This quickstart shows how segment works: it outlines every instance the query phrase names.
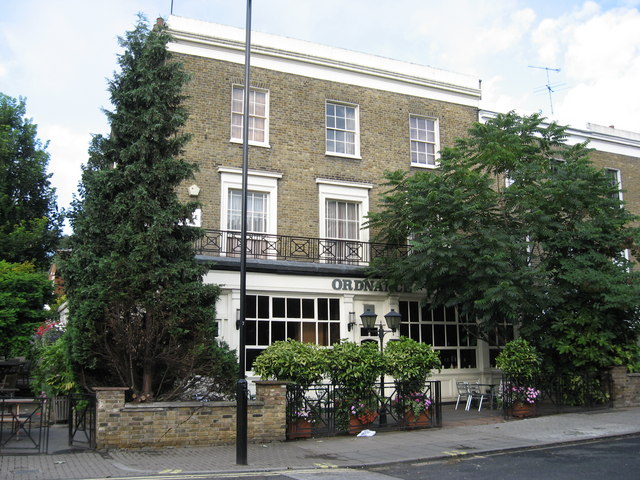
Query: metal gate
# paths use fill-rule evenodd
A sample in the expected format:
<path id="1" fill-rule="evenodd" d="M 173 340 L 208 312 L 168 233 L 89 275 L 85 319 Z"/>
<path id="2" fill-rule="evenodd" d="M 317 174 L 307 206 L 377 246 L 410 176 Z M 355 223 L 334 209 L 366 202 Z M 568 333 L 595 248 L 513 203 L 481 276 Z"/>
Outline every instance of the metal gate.
<path id="1" fill-rule="evenodd" d="M 50 415 L 50 399 L 42 397 L 36 398 L 0 398 L 0 454 L 47 453 L 48 448 Z"/>
<path id="2" fill-rule="evenodd" d="M 95 394 L 69 394 L 69 401 L 68 426 L 68 442 L 70 446 L 92 449 L 96 449 L 96 398 Z"/>

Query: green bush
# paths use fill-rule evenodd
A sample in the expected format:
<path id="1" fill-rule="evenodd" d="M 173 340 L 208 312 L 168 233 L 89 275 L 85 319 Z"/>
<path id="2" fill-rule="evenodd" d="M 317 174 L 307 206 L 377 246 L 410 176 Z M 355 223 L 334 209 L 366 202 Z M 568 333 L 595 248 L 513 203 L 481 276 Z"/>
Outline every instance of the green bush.
<path id="1" fill-rule="evenodd" d="M 536 348 L 522 338 L 508 342 L 496 359 L 496 366 L 506 375 L 525 380 L 531 380 L 541 373 L 541 357 Z"/>
<path id="2" fill-rule="evenodd" d="M 425 382 L 433 369 L 441 370 L 441 362 L 439 356 L 439 352 L 435 351 L 429 344 L 421 343 L 406 337 L 402 337 L 398 340 L 387 343 L 384 355 L 386 367 L 386 372 L 393 377 L 399 390 L 406 393 L 422 391 Z"/>
<path id="3" fill-rule="evenodd" d="M 77 390 L 77 385 L 74 378 L 67 352 L 66 336 L 64 335 L 51 342 L 42 342 L 36 347 L 34 360 L 35 364 L 32 370 L 32 375 L 33 379 L 32 388 L 34 394 L 39 395 L 43 392 L 49 397 L 61 395 L 65 395 Z"/>
<path id="4" fill-rule="evenodd" d="M 329 375 L 333 383 L 341 388 L 345 396 L 352 398 L 367 398 L 370 394 L 380 375 L 384 370 L 384 362 L 379 352 L 377 344 L 368 342 L 360 345 L 352 342 L 344 342 L 336 345 L 329 352 Z"/>
<path id="5" fill-rule="evenodd" d="M 291 339 L 284 341 L 277 341 L 265 349 L 256 359 L 253 366 L 254 372 L 264 379 L 273 379 L 293 382 L 301 386 L 306 387 L 321 380 L 327 374 L 327 351 L 315 345 L 301 342 Z"/>

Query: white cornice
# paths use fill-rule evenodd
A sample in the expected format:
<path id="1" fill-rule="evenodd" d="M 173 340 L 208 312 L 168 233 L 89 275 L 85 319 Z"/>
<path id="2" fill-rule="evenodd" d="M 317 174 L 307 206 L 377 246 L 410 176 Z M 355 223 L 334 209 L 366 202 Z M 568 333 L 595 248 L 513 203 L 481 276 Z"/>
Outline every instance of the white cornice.
<path id="1" fill-rule="evenodd" d="M 567 135 L 567 145 L 573 145 L 588 141 L 588 148 L 592 148 L 599 151 L 623 155 L 640 158 L 640 134 L 616 129 L 612 127 L 605 127 L 589 123 L 587 123 L 587 129 L 581 129 L 569 126 L 566 131 Z M 486 110 L 479 111 L 479 121 L 484 123 L 490 118 L 494 118 L 498 113 Z"/>
<path id="2" fill-rule="evenodd" d="M 252 66 L 336 82 L 361 86 L 478 107 L 481 94 L 478 78 L 424 66 L 313 43 L 252 31 Z M 172 51 L 241 64 L 244 64 L 244 29 L 172 16 L 167 20 L 174 41 L 169 47 Z"/>

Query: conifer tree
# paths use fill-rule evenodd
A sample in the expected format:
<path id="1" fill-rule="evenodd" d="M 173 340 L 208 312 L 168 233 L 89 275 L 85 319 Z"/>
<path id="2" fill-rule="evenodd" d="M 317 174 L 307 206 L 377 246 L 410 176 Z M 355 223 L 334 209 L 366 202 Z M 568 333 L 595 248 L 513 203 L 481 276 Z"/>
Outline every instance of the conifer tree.
<path id="1" fill-rule="evenodd" d="M 57 210 L 55 190 L 50 183 L 50 176 L 47 172 L 49 157 L 46 147 L 37 137 L 37 126 L 25 117 L 26 111 L 25 99 L 16 100 L 0 92 L 0 259 L 13 263 L 32 262 L 41 270 L 45 270 L 49 267 L 48 263 L 59 238 L 62 217 Z"/>
<path id="2" fill-rule="evenodd" d="M 113 384 L 131 387 L 140 399 L 170 397 L 184 380 L 196 373 L 206 373 L 215 347 L 214 307 L 219 288 L 201 283 L 206 266 L 196 262 L 193 241 L 201 235 L 201 230 L 187 226 L 197 203 L 180 203 L 176 191 L 181 182 L 192 177 L 195 167 L 179 158 L 188 137 L 180 132 L 188 116 L 183 106 L 183 87 L 188 78 L 181 65 L 173 60 L 166 46 L 170 38 L 161 19 L 151 30 L 141 17 L 135 28 L 119 40 L 125 51 L 119 57 L 120 70 L 108 84 L 114 110 L 106 112 L 111 128 L 110 136 L 94 136 L 88 163 L 83 170 L 80 199 L 75 203 L 72 218 L 73 234 L 70 244 L 72 252 L 64 265 L 64 273 L 70 304 L 69 328 L 71 356 L 85 384 Z"/>

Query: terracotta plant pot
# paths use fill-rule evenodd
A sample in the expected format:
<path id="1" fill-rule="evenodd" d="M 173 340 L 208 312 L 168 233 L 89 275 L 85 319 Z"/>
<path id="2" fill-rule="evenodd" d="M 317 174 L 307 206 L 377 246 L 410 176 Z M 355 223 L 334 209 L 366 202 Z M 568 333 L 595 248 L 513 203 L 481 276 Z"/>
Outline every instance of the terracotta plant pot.
<path id="1" fill-rule="evenodd" d="M 404 416 L 404 424 L 406 428 L 410 429 L 425 428 L 430 425 L 430 417 L 427 411 L 422 411 L 417 417 L 411 412 L 406 412 Z"/>
<path id="2" fill-rule="evenodd" d="M 525 418 L 535 416 L 536 410 L 536 405 L 522 402 L 514 402 L 511 408 L 511 416 L 518 418 Z"/>
<path id="3" fill-rule="evenodd" d="M 378 416 L 377 412 L 370 414 L 366 416 L 357 416 L 351 415 L 349 420 L 348 433 L 351 435 L 356 435 L 363 430 L 368 428 L 371 424 Z"/>
<path id="4" fill-rule="evenodd" d="M 287 430 L 287 439 L 310 438 L 312 435 L 312 426 L 311 422 L 305 419 L 299 419 L 288 425 Z"/>

